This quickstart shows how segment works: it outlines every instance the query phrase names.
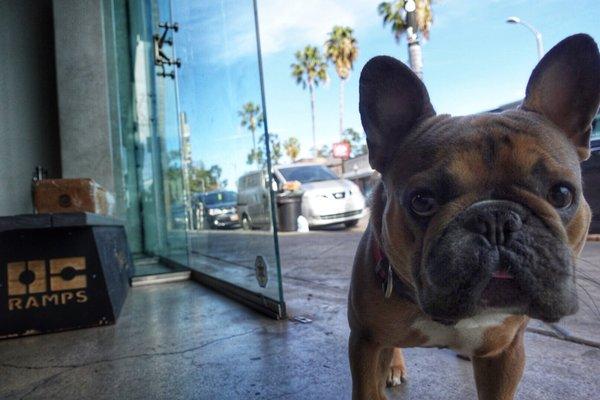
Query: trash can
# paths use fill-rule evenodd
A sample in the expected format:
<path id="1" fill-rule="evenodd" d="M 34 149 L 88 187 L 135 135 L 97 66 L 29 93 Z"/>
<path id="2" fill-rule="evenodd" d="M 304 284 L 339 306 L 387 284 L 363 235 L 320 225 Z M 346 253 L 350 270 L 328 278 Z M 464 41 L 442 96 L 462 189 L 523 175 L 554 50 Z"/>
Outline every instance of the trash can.
<path id="1" fill-rule="evenodd" d="M 282 194 L 277 196 L 277 210 L 278 230 L 289 232 L 298 230 L 297 218 L 301 215 L 302 197 L 302 193 L 295 194 Z"/>

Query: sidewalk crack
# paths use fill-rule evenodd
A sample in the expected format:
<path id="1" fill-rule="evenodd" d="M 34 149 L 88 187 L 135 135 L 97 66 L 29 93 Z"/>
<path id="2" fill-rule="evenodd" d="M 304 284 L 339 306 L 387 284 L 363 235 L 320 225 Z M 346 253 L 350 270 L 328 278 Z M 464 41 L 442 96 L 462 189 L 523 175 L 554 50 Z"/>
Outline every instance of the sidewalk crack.
<path id="1" fill-rule="evenodd" d="M 33 365 L 21 365 L 9 363 L 0 363 L 0 367 L 28 370 L 57 369 L 62 369 L 69 370 L 100 364 L 131 359 L 147 357 L 149 358 L 175 355 L 179 355 L 199 350 L 214 344 L 223 342 L 235 338 L 251 334 L 256 332 L 262 328 L 256 328 L 251 330 L 236 334 L 226 336 L 208 341 L 200 345 L 185 349 L 174 351 L 135 354 L 105 359 L 98 360 L 77 364 L 52 364 L 39 366 Z M 59 373 L 65 372 L 64 370 Z"/>

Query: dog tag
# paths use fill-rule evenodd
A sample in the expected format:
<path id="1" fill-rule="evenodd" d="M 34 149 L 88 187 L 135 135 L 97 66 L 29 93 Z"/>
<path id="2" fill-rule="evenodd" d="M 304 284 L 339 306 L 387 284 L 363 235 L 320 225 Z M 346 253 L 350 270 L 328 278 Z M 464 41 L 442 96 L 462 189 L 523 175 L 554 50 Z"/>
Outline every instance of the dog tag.
<path id="1" fill-rule="evenodd" d="M 387 278 L 385 283 L 384 292 L 384 296 L 386 299 L 390 297 L 393 290 L 393 273 L 392 269 L 391 264 L 388 263 Z"/>

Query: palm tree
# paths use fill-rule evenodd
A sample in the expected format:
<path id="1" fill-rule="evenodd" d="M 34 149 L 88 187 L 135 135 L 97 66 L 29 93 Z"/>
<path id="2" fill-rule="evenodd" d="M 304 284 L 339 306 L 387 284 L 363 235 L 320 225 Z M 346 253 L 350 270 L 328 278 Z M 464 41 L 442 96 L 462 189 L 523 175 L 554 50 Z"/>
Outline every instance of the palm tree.
<path id="1" fill-rule="evenodd" d="M 263 122 L 263 115 L 259 105 L 249 101 L 243 105 L 241 110 L 237 112 L 241 119 L 241 126 L 246 128 L 252 133 L 253 146 L 251 154 L 253 159 L 258 163 L 258 153 L 256 147 L 256 141 L 255 134 L 256 130 L 262 126 Z"/>
<path id="2" fill-rule="evenodd" d="M 303 50 L 300 50 L 295 53 L 296 62 L 291 64 L 292 75 L 296 80 L 296 84 L 302 84 L 303 89 L 308 87 L 310 95 L 312 123 L 313 152 L 316 156 L 316 142 L 315 119 L 315 97 L 314 90 L 319 84 L 328 80 L 327 69 L 327 64 L 324 60 L 318 48 L 314 46 L 307 45 Z"/>
<path id="3" fill-rule="evenodd" d="M 280 160 L 282 156 L 281 143 L 279 139 L 279 135 L 270 131 L 269 135 L 270 149 L 270 156 L 272 165 L 278 165 Z M 265 133 L 264 133 L 259 137 L 259 141 L 261 148 L 266 147 Z M 265 166 L 267 162 L 266 158 L 262 155 L 262 150 L 258 150 L 261 152 L 261 164 Z"/>
<path id="4" fill-rule="evenodd" d="M 286 154 L 294 163 L 300 152 L 300 144 L 299 140 L 295 137 L 289 137 L 283 144 Z"/>
<path id="5" fill-rule="evenodd" d="M 358 55 L 357 41 L 353 36 L 353 31 L 350 27 L 334 26 L 332 30 L 329 34 L 329 38 L 325 43 L 325 52 L 326 58 L 334 64 L 338 75 L 340 79 L 339 94 L 339 131 L 341 136 L 343 132 L 344 92 L 344 85 L 350 74 L 350 72 L 353 68 L 353 64 Z"/>
<path id="6" fill-rule="evenodd" d="M 271 144 L 271 158 L 273 165 L 278 165 L 281 159 L 282 155 L 282 146 L 280 141 L 278 135 L 272 133 L 270 134 Z"/>
<path id="7" fill-rule="evenodd" d="M 383 2 L 378 5 L 378 14 L 383 17 L 383 22 L 384 26 L 389 23 L 397 43 L 405 32 L 406 34 L 408 43 L 409 57 L 409 62 L 412 70 L 422 79 L 422 53 L 417 34 L 420 31 L 426 39 L 428 39 L 432 21 L 431 0 L 396 0 L 388 2 Z"/>
<path id="8" fill-rule="evenodd" d="M 260 165 L 264 158 L 264 153 L 263 151 L 260 147 L 259 149 L 251 149 L 248 155 L 247 156 L 247 164 L 250 165 L 256 164 L 257 166 Z"/>

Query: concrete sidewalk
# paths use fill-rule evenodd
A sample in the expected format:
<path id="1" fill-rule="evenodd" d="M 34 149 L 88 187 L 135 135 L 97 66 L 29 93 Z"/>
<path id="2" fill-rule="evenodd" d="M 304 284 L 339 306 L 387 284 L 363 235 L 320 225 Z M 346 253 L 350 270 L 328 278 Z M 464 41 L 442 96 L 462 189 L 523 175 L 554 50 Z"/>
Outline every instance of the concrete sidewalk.
<path id="1" fill-rule="evenodd" d="M 361 233 L 351 231 L 318 231 L 303 235 L 283 235 L 281 239 L 285 293 L 290 315 L 301 315 L 313 319 L 309 324 L 267 319 L 192 282 L 133 288 L 118 325 L 0 342 L 0 399 L 349 399 L 351 386 L 347 356 L 346 298 L 352 258 Z M 527 368 L 517 399 L 594 399 L 600 392 L 600 382 L 596 375 L 600 368 L 599 317 L 583 306 L 579 314 L 560 324 L 574 340 L 559 339 L 532 332 L 527 333 Z M 452 351 L 432 349 L 409 349 L 405 351 L 409 372 L 409 381 L 399 389 L 389 391 L 390 399 L 476 399 L 470 363 L 457 358 Z M 588 281 L 586 289 L 598 304 L 600 289 L 590 279 L 600 280 L 600 243 L 588 243 L 580 265 Z M 550 329 L 540 324 L 540 332 L 550 334 Z M 577 343 L 578 339 L 586 339 L 588 345 Z"/>

